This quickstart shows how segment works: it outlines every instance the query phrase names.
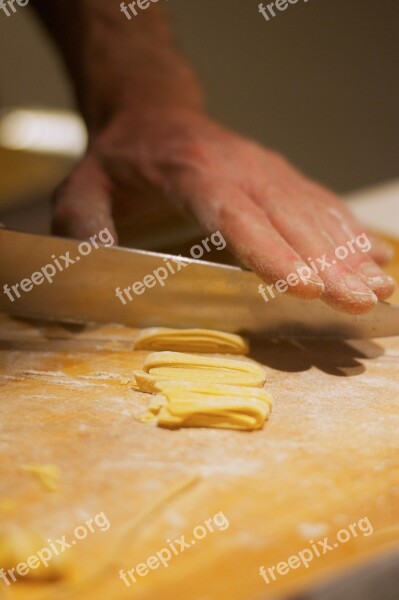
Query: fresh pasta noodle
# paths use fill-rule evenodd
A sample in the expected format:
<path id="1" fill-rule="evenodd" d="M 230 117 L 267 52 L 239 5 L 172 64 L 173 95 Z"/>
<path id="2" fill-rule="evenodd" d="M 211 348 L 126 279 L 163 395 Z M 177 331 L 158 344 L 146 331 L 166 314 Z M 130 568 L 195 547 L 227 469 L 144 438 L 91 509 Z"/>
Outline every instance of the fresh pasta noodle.
<path id="1" fill-rule="evenodd" d="M 135 350 L 164 351 L 177 351 L 205 353 L 234 354 L 239 354 L 244 355 L 248 353 L 249 349 L 247 342 L 240 336 L 233 334 L 215 330 L 201 329 L 148 328 L 142 331 L 135 342 Z"/>

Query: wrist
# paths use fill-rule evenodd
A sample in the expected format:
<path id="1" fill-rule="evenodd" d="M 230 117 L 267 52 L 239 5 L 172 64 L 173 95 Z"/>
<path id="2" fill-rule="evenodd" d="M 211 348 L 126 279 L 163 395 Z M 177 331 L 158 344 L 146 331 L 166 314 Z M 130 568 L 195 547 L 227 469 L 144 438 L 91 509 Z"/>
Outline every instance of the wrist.
<path id="1" fill-rule="evenodd" d="M 96 130 L 106 125 L 113 116 L 122 112 L 157 112 L 178 110 L 201 111 L 203 104 L 203 93 L 194 71 L 185 59 L 175 48 L 162 10 L 153 6 L 151 13 L 145 14 L 133 30 L 130 23 L 123 23 L 120 16 L 110 15 L 101 2 L 96 10 L 90 13 L 90 24 L 84 46 L 84 50 L 73 62 L 71 72 L 75 82 L 77 94 L 82 111 L 90 129 Z"/>
<path id="2" fill-rule="evenodd" d="M 199 119 L 205 117 L 205 110 L 201 92 L 199 88 L 186 86 L 183 91 L 182 86 L 164 85 L 162 81 L 155 81 L 149 82 L 120 77 L 113 87 L 106 83 L 97 85 L 98 79 L 93 85 L 88 84 L 81 87 L 78 92 L 79 104 L 90 134 L 94 135 L 110 127 L 115 122 L 125 120 L 137 128 L 141 128 L 151 121 L 170 120 Z"/>
<path id="3" fill-rule="evenodd" d="M 107 121 L 98 128 L 89 129 L 90 145 L 101 149 L 108 147 L 113 148 L 120 147 L 121 141 L 124 145 L 127 140 L 132 156 L 146 154 L 145 148 L 151 148 L 157 155 L 156 148 L 175 145 L 179 148 L 189 146 L 197 141 L 201 136 L 210 138 L 214 137 L 216 129 L 221 132 L 222 127 L 214 122 L 201 108 L 166 104 L 156 104 L 144 105 L 140 103 L 127 106 L 121 105 L 111 112 Z"/>
<path id="4" fill-rule="evenodd" d="M 160 6 L 154 5 L 135 21 L 129 21 L 121 14 L 119 3 L 115 4 L 106 0 L 54 0 L 50 3 L 45 0 L 32 0 L 63 54 L 64 59 L 74 85 L 79 106 L 91 132 L 101 130 L 119 112 L 139 112 L 149 108 L 155 110 L 171 110 L 174 106 L 184 110 L 200 111 L 203 103 L 201 88 L 191 67 L 175 47 L 164 12 Z"/>

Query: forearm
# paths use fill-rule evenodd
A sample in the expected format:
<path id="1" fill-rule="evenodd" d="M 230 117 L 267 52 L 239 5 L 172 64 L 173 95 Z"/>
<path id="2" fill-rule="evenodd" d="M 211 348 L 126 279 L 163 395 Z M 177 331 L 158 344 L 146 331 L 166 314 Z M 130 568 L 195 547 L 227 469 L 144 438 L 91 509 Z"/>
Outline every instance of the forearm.
<path id="1" fill-rule="evenodd" d="M 102 127 L 116 111 L 129 107 L 130 112 L 174 110 L 200 111 L 202 106 L 202 93 L 192 69 L 175 48 L 163 10 L 155 3 L 129 21 L 121 12 L 120 3 L 115 0 L 32 0 L 61 51 L 75 86 L 78 102 L 90 129 L 96 130 Z"/>

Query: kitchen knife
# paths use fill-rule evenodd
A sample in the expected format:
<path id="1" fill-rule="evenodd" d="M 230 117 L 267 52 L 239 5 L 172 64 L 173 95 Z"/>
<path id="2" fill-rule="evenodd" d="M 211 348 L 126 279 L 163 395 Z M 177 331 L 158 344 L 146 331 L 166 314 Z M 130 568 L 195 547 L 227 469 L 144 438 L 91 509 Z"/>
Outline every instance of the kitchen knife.
<path id="1" fill-rule="evenodd" d="M 15 316 L 72 322 L 119 323 L 136 327 L 160 326 L 181 328 L 200 327 L 280 338 L 325 338 L 342 339 L 369 338 L 399 335 L 399 308 L 383 302 L 363 316 L 355 316 L 335 311 L 320 300 L 302 301 L 281 292 L 266 302 L 259 293 L 260 279 L 253 273 L 239 268 L 151 252 L 115 247 L 94 247 L 91 243 L 55 237 L 40 236 L 0 229 L 0 311 Z"/>

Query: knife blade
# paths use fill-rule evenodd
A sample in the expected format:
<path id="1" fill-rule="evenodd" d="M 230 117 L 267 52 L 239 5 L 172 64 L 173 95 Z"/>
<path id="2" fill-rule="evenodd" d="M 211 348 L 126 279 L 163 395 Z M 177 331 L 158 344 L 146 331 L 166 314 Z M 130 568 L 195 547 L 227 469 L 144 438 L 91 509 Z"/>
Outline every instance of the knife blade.
<path id="1" fill-rule="evenodd" d="M 32 234 L 0 229 L 0 311 L 14 316 L 79 323 L 119 323 L 136 327 L 158 326 L 184 328 L 194 327 L 220 329 L 225 331 L 281 338 L 314 338 L 351 339 L 381 337 L 399 335 L 399 307 L 382 302 L 365 315 L 355 316 L 335 311 L 320 300 L 305 301 L 281 293 L 266 303 L 258 291 L 261 281 L 254 273 L 235 267 L 157 253 L 117 247 L 90 247 L 89 242 L 84 243 L 86 255 L 81 251 L 80 241 Z"/>

